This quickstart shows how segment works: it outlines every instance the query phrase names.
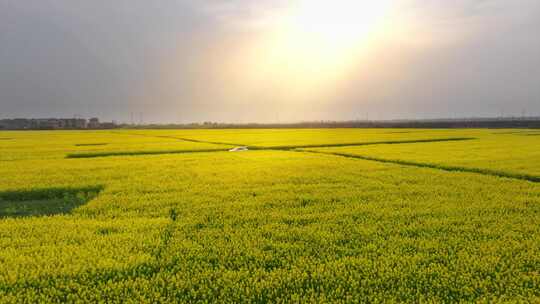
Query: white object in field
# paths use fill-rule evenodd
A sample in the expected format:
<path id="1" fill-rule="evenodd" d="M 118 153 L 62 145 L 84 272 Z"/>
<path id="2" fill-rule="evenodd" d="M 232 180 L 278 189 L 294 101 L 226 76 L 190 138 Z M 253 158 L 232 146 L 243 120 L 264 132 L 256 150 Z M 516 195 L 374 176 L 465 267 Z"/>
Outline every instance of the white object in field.
<path id="1" fill-rule="evenodd" d="M 240 147 L 236 147 L 229 150 L 229 152 L 237 152 L 248 151 L 248 147 L 242 146 Z"/>

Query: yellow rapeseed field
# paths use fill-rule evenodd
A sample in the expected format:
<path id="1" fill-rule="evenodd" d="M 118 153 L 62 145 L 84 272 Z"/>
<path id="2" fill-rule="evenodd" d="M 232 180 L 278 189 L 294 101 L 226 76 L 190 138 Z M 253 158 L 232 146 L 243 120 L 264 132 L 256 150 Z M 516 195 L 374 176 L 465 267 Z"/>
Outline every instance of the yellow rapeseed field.
<path id="1" fill-rule="evenodd" d="M 151 303 L 166 302 L 265 303 L 348 302 L 540 302 L 540 179 L 540 130 L 443 130 L 375 129 L 285 130 L 153 130 L 0 132 L 0 303 L 115 302 Z M 235 146 L 248 146 L 248 152 L 227 152 Z"/>

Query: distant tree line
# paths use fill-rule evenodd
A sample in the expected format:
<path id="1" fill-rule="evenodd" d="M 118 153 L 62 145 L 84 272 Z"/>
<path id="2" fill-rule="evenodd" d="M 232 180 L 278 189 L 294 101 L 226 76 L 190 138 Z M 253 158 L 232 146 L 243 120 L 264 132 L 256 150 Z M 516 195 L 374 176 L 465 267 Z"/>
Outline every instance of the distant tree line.
<path id="1" fill-rule="evenodd" d="M 117 124 L 114 122 L 100 122 L 98 118 L 92 118 L 88 120 L 81 118 L 57 119 L 58 118 L 38 119 L 6 119 L 0 120 L 0 130 L 46 130 L 69 129 L 111 129 L 115 128 L 134 129 L 262 129 L 297 128 L 540 128 L 540 117 L 507 117 L 503 118 L 475 118 L 408 120 L 363 120 L 341 121 L 312 121 L 292 123 L 246 123 L 242 124 L 234 123 L 224 123 L 207 121 L 200 123 L 178 124 Z"/>
<path id="2" fill-rule="evenodd" d="M 119 127 L 115 122 L 100 122 L 98 118 L 92 118 L 88 120 L 84 118 L 39 118 L 35 119 L 19 118 L 13 119 L 4 119 L 0 120 L 0 130 L 59 130 L 66 129 L 70 130 L 83 129 L 110 129 Z"/>
<path id="3" fill-rule="evenodd" d="M 515 118 L 511 117 L 509 118 L 475 118 L 453 119 L 407 120 L 392 120 L 370 121 L 366 120 L 348 121 L 320 121 L 289 123 L 247 123 L 243 124 L 227 123 L 210 122 L 183 124 L 158 124 L 136 125 L 122 125 L 123 128 L 143 129 L 147 128 L 158 129 L 254 129 L 265 128 L 269 129 L 288 128 L 540 128 L 540 117 Z"/>

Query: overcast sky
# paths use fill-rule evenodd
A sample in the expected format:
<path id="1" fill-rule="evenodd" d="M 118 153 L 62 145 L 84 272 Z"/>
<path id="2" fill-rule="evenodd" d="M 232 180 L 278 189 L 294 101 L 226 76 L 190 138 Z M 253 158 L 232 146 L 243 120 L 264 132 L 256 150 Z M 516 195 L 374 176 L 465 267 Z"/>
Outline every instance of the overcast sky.
<path id="1" fill-rule="evenodd" d="M 358 51 L 345 50 L 347 43 L 332 52 L 318 52 L 318 45 L 308 43 L 299 36 L 294 37 L 294 47 L 282 45 L 291 41 L 277 35 L 284 35 L 283 21 L 296 1 L 272 0 L 0 0 L 0 118 L 17 117 L 71 117 L 76 114 L 86 117 L 97 116 L 105 120 L 130 121 L 132 111 L 137 121 L 141 112 L 145 122 L 192 122 L 197 121 L 258 122 L 321 120 L 417 118 L 514 115 L 540 115 L 540 0 L 396 0 L 378 21 L 379 29 L 361 43 Z M 328 7 L 329 18 L 321 17 L 321 24 L 334 22 L 338 19 Z M 375 1 L 357 1 L 369 11 Z M 276 57 L 280 49 L 290 53 Z"/>

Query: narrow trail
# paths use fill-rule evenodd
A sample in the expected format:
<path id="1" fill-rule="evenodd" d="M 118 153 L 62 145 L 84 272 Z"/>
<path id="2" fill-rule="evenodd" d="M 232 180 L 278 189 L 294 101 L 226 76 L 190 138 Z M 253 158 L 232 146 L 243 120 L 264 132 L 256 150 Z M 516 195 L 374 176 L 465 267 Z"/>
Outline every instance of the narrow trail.
<path id="1" fill-rule="evenodd" d="M 443 138 L 425 139 L 403 140 L 388 140 L 384 141 L 362 142 L 337 143 L 333 144 L 322 144 L 300 145 L 295 145 L 273 146 L 274 147 L 249 145 L 241 143 L 221 142 L 199 140 L 187 138 L 170 136 L 156 135 L 151 135 L 136 133 L 121 133 L 112 131 L 111 133 L 121 135 L 125 134 L 129 135 L 138 136 L 158 138 L 174 139 L 189 142 L 235 146 L 243 146 L 247 147 L 251 150 L 288 150 L 306 148 L 315 148 L 336 147 L 359 146 L 373 145 L 394 144 L 421 143 L 442 142 L 459 141 L 478 140 L 474 137 L 457 137 Z"/>
<path id="2" fill-rule="evenodd" d="M 100 152 L 69 153 L 64 157 L 67 159 L 96 158 L 108 157 L 123 156 L 146 156 L 153 155 L 176 154 L 188 154 L 201 153 L 224 152 L 229 151 L 229 148 L 216 148 L 214 149 L 209 149 L 187 150 L 166 150 L 158 151 L 160 150 L 152 151 L 122 151 Z"/>
<path id="3" fill-rule="evenodd" d="M 111 133 L 117 135 L 128 135 L 155 138 L 159 138 L 172 139 L 181 141 L 219 145 L 228 147 L 220 148 L 201 149 L 150 151 L 125 151 L 103 152 L 69 153 L 65 158 L 92 158 L 118 156 L 140 156 L 149 155 L 172 154 L 202 153 L 219 152 L 228 151 L 231 147 L 238 146 L 247 147 L 248 150 L 265 150 L 290 151 L 295 149 L 310 148 L 344 147 L 353 146 L 381 145 L 419 143 L 458 141 L 473 140 L 477 138 L 464 137 L 450 138 L 430 139 L 408 140 L 382 141 L 328 144 L 314 145 L 302 145 L 280 146 L 270 147 L 245 145 L 245 144 L 217 142 L 191 139 L 171 136 L 151 135 L 136 133 L 120 133 L 112 131 Z"/>
<path id="4" fill-rule="evenodd" d="M 451 138 L 444 138 L 426 139 L 404 140 L 390 140 L 384 141 L 362 142 L 343 143 L 329 144 L 298 145 L 292 146 L 261 147 L 254 147 L 259 149 L 282 150 L 289 150 L 307 148 L 318 148 L 341 147 L 357 146 L 380 145 L 408 144 L 415 143 L 426 143 L 441 142 L 462 141 L 475 140 L 478 138 L 468 137 L 453 137 Z"/>
<path id="5" fill-rule="evenodd" d="M 462 172 L 479 174 L 489 176 L 527 181 L 531 182 L 540 183 L 540 176 L 523 173 L 515 173 L 491 169 L 448 165 L 393 159 L 388 159 L 369 156 L 335 152 L 328 152 L 308 150 L 300 150 L 298 149 L 339 147 L 377 145 L 383 145 L 423 143 L 461 141 L 475 140 L 478 138 L 466 137 L 445 138 L 431 139 L 407 140 L 364 142 L 315 145 L 281 146 L 272 147 L 252 146 L 243 144 L 218 142 L 198 140 L 171 136 L 151 135 L 136 133 L 120 133 L 112 131 L 113 134 L 124 134 L 136 136 L 173 139 L 182 141 L 232 146 L 246 146 L 249 150 L 288 151 L 300 153 L 308 153 L 329 155 L 384 163 L 423 168 L 427 168 L 451 172 Z M 84 154 L 68 154 L 66 158 L 88 158 L 127 155 L 125 156 L 147 155 L 201 153 L 224 152 L 229 150 L 227 149 L 184 150 L 174 151 L 155 151 L 125 152 Z"/>
<path id="6" fill-rule="evenodd" d="M 451 172 L 463 172 L 472 173 L 503 178 L 507 178 L 527 181 L 536 183 L 540 182 L 540 176 L 538 176 L 527 174 L 514 173 L 503 171 L 481 168 L 446 165 L 431 163 L 426 163 L 394 159 L 387 159 L 368 156 L 350 154 L 335 152 L 327 152 L 304 150 L 298 150 L 294 152 L 321 154 L 344 157 L 348 158 L 394 164 L 406 166 L 434 169 Z"/>
<path id="7" fill-rule="evenodd" d="M 128 135 L 145 137 L 156 138 L 174 139 L 175 140 L 190 142 L 201 143 L 211 144 L 222 145 L 237 146 L 241 146 L 241 144 L 233 143 L 220 142 L 206 141 L 199 140 L 186 138 L 172 136 L 160 135 L 152 135 L 137 133 L 133 133 L 129 132 L 121 133 L 113 131 L 111 131 L 112 134 L 121 135 Z"/>

